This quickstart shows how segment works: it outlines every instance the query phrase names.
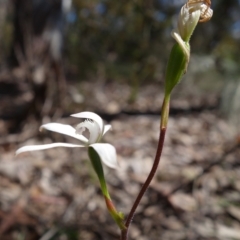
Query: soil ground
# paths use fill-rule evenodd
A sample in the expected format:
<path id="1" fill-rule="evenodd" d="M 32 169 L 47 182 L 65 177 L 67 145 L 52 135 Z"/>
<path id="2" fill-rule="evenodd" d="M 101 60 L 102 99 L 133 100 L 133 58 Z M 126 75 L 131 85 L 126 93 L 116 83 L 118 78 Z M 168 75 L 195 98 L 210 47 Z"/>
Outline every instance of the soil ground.
<path id="1" fill-rule="evenodd" d="M 112 144 L 116 147 L 119 161 L 119 169 L 113 170 L 105 168 L 106 177 L 112 198 L 118 210 L 127 214 L 152 165 L 155 154 L 159 131 L 160 108 L 163 97 L 161 84 L 157 83 L 140 87 L 134 104 L 127 102 L 132 91 L 129 86 L 118 83 L 84 82 L 68 86 L 68 102 L 72 102 L 62 116 L 46 117 L 37 121 L 29 115 L 27 119 L 21 118 L 21 130 L 15 131 L 16 119 L 3 117 L 0 123 L 0 152 L 0 230 L 1 240 L 33 240 L 68 239 L 101 240 L 119 239 L 119 230 L 106 210 L 105 204 L 100 191 L 98 182 L 88 159 L 86 149 L 69 149 L 59 148 L 22 154 L 15 158 L 15 152 L 20 146 L 56 142 L 77 142 L 61 135 L 48 132 L 38 133 L 38 128 L 42 123 L 55 121 L 76 126 L 79 121 L 67 115 L 82 111 L 95 111 L 112 125 L 112 130 L 104 137 L 104 141 Z M 219 95 L 200 93 L 192 88 L 182 90 L 183 86 L 179 85 L 179 90 L 173 97 L 167 134 L 160 166 L 151 185 L 137 210 L 130 229 L 130 239 L 147 240 L 227 240 L 240 239 L 240 153 L 239 142 L 234 131 L 225 120 L 220 117 L 217 108 Z M 6 108 L 14 116 L 19 108 L 31 99 L 31 92 L 27 91 L 20 105 L 19 99 L 12 99 L 10 103 L 7 95 L 1 102 L 1 115 L 6 115 Z M 25 110 L 22 106 L 20 113 Z"/>

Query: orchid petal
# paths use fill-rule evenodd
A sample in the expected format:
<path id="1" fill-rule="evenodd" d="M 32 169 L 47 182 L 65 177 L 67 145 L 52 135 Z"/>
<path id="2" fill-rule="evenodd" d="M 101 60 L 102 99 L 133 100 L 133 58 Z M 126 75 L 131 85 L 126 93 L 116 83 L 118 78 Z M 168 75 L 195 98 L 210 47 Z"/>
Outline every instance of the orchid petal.
<path id="1" fill-rule="evenodd" d="M 82 142 L 87 143 L 88 141 L 88 139 L 82 135 L 78 134 L 76 134 L 76 129 L 69 125 L 62 124 L 58 123 L 47 123 L 49 124 L 45 124 L 40 127 L 40 131 L 42 131 L 42 129 L 46 129 L 50 131 L 56 132 L 67 135 L 82 141 Z"/>
<path id="2" fill-rule="evenodd" d="M 64 143 L 52 143 L 50 144 L 39 145 L 35 145 L 25 146 L 20 148 L 16 151 L 16 155 L 20 154 L 21 153 L 31 151 L 42 150 L 58 147 L 68 147 L 72 148 L 79 147 L 85 147 L 84 145 L 80 145 Z"/>
<path id="3" fill-rule="evenodd" d="M 94 148 L 94 149 L 98 154 L 101 159 L 102 162 L 106 165 L 111 168 L 117 168 L 118 166 L 116 151 L 115 147 L 110 144 L 104 143 L 96 143 L 89 146 Z"/>
<path id="4" fill-rule="evenodd" d="M 103 123 L 103 122 L 102 118 L 98 115 L 92 112 L 89 112 L 85 111 L 87 112 L 82 112 L 75 114 L 70 115 L 73 117 L 79 118 L 83 118 L 90 119 L 96 122 L 99 127 L 100 131 L 101 136 L 102 135 L 104 126 Z"/>
<path id="5" fill-rule="evenodd" d="M 112 126 L 108 124 L 109 125 L 105 125 L 104 128 L 103 135 L 105 135 L 107 131 L 108 132 L 112 127 Z"/>

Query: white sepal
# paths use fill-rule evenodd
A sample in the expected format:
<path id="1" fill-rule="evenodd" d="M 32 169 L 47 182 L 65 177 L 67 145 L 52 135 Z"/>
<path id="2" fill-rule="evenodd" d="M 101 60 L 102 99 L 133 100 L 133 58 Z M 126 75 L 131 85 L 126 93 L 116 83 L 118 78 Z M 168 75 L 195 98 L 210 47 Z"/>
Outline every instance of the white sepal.
<path id="1" fill-rule="evenodd" d="M 71 148 L 80 147 L 85 147 L 84 145 L 80 145 L 65 143 L 53 143 L 49 144 L 39 145 L 35 145 L 25 146 L 20 148 L 16 151 L 16 155 L 20 154 L 20 153 L 32 151 L 41 150 L 49 149 L 57 147 L 67 147 Z"/>
<path id="2" fill-rule="evenodd" d="M 70 136 L 79 140 L 85 143 L 89 142 L 88 141 L 88 139 L 82 135 L 76 134 L 76 129 L 69 125 L 62 124 L 58 123 L 47 123 L 49 124 L 45 124 L 40 127 L 40 131 L 42 131 L 44 129 L 55 132 L 69 136 Z"/>
<path id="3" fill-rule="evenodd" d="M 104 126 L 103 136 L 104 135 L 112 128 L 112 126 L 108 124 Z"/>
<path id="4" fill-rule="evenodd" d="M 110 144 L 106 143 L 96 143 L 94 144 L 93 144 L 89 147 L 93 147 L 94 149 L 98 154 L 102 162 L 106 165 L 111 168 L 117 168 L 118 166 L 116 151 L 115 147 Z"/>

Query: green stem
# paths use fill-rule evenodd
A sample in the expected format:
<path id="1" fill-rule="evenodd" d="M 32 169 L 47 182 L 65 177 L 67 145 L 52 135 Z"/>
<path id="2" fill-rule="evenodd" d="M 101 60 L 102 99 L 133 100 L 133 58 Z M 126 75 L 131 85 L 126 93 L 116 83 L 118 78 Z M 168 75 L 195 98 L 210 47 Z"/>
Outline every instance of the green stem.
<path id="1" fill-rule="evenodd" d="M 121 230 L 124 230 L 125 228 L 124 222 L 123 221 L 124 217 L 122 213 L 117 211 L 111 199 L 110 195 L 108 191 L 107 185 L 105 179 L 104 173 L 100 157 L 99 156 L 95 150 L 91 147 L 89 147 L 88 150 L 89 157 L 91 161 L 93 167 L 98 177 L 100 184 L 102 192 L 104 196 L 107 208 L 110 214 Z"/>
<path id="2" fill-rule="evenodd" d="M 107 187 L 104 175 L 104 173 L 102 165 L 100 158 L 95 150 L 91 147 L 89 147 L 88 150 L 89 157 L 91 161 L 93 167 L 98 177 L 100 184 L 102 192 L 104 196 L 105 197 L 110 198 L 110 196 Z"/>
<path id="3" fill-rule="evenodd" d="M 163 103 L 161 112 L 161 116 L 160 131 L 163 129 L 166 129 L 167 127 L 168 120 L 169 114 L 170 97 L 170 94 L 165 94 L 165 97 Z"/>
<path id="4" fill-rule="evenodd" d="M 150 184 L 157 170 L 160 160 L 163 148 L 163 147 L 165 136 L 168 120 L 169 112 L 170 94 L 166 95 L 165 96 L 162 107 L 161 118 L 160 129 L 160 133 L 157 150 L 154 162 L 151 170 L 137 197 L 127 218 L 125 224 L 126 229 L 123 229 L 121 233 L 121 240 L 127 240 L 128 238 L 128 231 L 136 210 L 143 196 Z"/>

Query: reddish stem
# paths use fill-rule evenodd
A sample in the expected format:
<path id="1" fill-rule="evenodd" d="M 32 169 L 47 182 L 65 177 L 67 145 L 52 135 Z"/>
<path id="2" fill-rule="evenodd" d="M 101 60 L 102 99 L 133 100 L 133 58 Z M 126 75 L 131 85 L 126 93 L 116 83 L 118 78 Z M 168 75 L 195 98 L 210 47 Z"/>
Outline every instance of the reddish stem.
<path id="1" fill-rule="evenodd" d="M 167 125 L 169 110 L 169 104 L 170 96 L 165 98 L 163 102 L 161 119 L 160 132 L 157 150 L 154 162 L 151 170 L 137 197 L 134 203 L 125 223 L 125 225 L 126 229 L 122 230 L 121 235 L 121 240 L 127 240 L 128 238 L 128 230 L 134 216 L 134 214 L 143 196 L 150 184 L 157 170 L 160 160 L 163 148 L 163 147 L 165 136 Z"/>

